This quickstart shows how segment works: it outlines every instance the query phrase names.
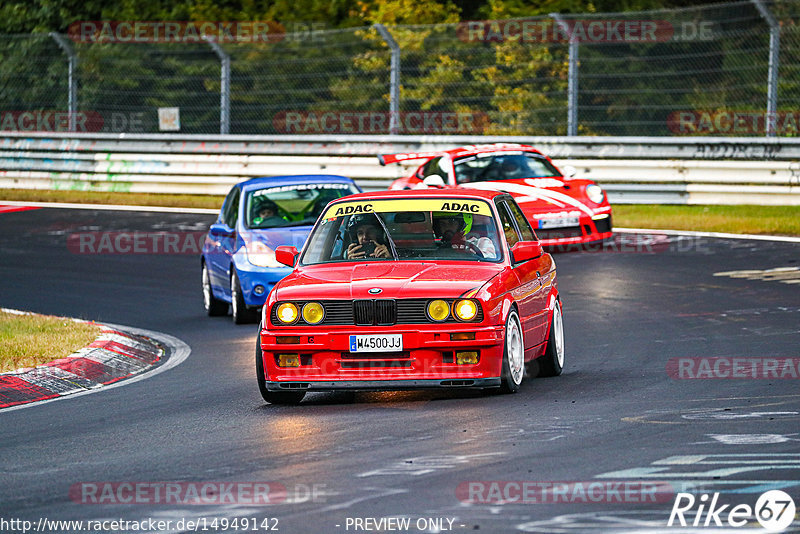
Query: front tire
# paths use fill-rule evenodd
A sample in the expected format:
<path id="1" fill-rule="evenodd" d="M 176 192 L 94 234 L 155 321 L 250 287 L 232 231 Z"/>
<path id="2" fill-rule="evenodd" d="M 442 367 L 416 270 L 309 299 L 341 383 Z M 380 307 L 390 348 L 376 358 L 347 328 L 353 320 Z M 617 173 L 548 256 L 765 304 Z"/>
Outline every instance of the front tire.
<path id="1" fill-rule="evenodd" d="M 560 302 L 556 300 L 553 313 L 547 347 L 543 356 L 537 360 L 540 360 L 538 376 L 545 377 L 552 377 L 561 375 L 565 361 L 565 351 L 564 342 L 563 321 Z"/>
<path id="2" fill-rule="evenodd" d="M 263 359 L 263 353 L 260 342 L 260 337 L 261 325 L 259 325 L 258 335 L 256 341 L 255 357 L 257 381 L 262 398 L 267 402 L 272 404 L 289 405 L 295 405 L 301 402 L 305 395 L 305 391 L 269 391 L 266 386 L 266 380 Z"/>
<path id="3" fill-rule="evenodd" d="M 501 392 L 506 393 L 514 393 L 518 391 L 522 382 L 524 374 L 524 344 L 521 325 L 517 311 L 512 309 L 509 314 L 506 322 L 505 331 L 504 353 L 503 358 L 501 381 Z"/>
<path id="4" fill-rule="evenodd" d="M 225 302 L 214 297 L 207 265 L 203 261 L 202 268 L 202 285 L 204 308 L 208 316 L 219 316 L 226 315 L 228 310 L 228 304 Z"/>
<path id="5" fill-rule="evenodd" d="M 248 309 L 243 297 L 239 280 L 234 268 L 232 266 L 231 285 L 231 305 L 234 324 L 247 324 L 255 322 L 259 316 L 258 310 Z"/>

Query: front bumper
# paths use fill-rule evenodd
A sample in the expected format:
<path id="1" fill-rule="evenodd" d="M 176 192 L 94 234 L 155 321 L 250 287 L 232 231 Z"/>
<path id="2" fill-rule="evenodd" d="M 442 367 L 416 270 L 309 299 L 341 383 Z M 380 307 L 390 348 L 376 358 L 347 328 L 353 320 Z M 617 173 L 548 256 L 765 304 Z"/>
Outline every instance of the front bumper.
<path id="1" fill-rule="evenodd" d="M 607 217 L 597 219 L 587 216 L 580 217 L 578 226 L 564 227 L 544 230 L 540 229 L 535 229 L 542 246 L 546 246 L 550 247 L 590 243 L 609 239 L 613 236 L 612 227 L 611 214 L 609 213 Z"/>
<path id="2" fill-rule="evenodd" d="M 406 325 L 390 327 L 334 327 L 321 333 L 311 328 L 271 328 L 261 332 L 261 343 L 267 388 L 271 390 L 303 389 L 310 390 L 354 389 L 406 389 L 452 387 L 497 387 L 501 375 L 504 341 L 504 327 L 463 324 L 449 325 Z M 351 334 L 403 334 L 403 350 L 396 352 L 353 353 L 349 351 Z M 466 364 L 457 363 L 458 352 L 478 352 L 478 362 Z M 301 365 L 295 367 L 279 366 L 280 355 L 295 356 Z M 451 333 L 474 332 L 475 340 L 451 340 Z M 299 338 L 299 343 L 278 343 L 278 337 L 295 341 Z"/>
<path id="3" fill-rule="evenodd" d="M 501 386 L 501 377 L 493 378 L 463 379 L 454 379 L 440 380 L 436 379 L 422 380 L 386 380 L 326 381 L 304 382 L 295 381 L 277 382 L 266 382 L 267 389 L 271 391 L 324 391 L 339 390 L 362 391 L 403 390 L 449 388 L 493 388 Z"/>

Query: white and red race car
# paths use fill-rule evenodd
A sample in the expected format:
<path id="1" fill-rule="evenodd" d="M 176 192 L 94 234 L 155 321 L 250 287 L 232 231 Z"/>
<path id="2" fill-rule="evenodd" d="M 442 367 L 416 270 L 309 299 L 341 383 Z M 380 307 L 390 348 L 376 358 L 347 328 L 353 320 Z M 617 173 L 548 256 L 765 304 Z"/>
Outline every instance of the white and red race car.
<path id="1" fill-rule="evenodd" d="M 543 245 L 552 246 L 586 243 L 607 239 L 612 236 L 611 206 L 603 189 L 591 180 L 574 178 L 572 173 L 562 173 L 549 158 L 531 146 L 519 144 L 488 144 L 466 146 L 444 151 L 378 155 L 381 165 L 417 160 L 426 160 L 411 176 L 395 180 L 389 189 L 413 189 L 431 186 L 469 188 L 508 192 L 513 196 L 531 223 Z"/>

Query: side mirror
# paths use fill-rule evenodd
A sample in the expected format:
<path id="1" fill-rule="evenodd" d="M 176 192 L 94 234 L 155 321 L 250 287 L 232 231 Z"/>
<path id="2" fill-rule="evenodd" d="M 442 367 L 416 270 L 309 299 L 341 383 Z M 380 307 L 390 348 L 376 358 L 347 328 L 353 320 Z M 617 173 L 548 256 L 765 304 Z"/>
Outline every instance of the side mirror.
<path id="1" fill-rule="evenodd" d="M 573 177 L 577 174 L 577 170 L 574 166 L 570 165 L 564 165 L 562 168 L 563 176 L 568 178 L 572 178 Z"/>
<path id="2" fill-rule="evenodd" d="M 541 257 L 544 252 L 540 242 L 538 241 L 520 241 L 511 247 L 512 263 L 516 264 Z"/>
<path id="3" fill-rule="evenodd" d="M 285 265 L 290 267 L 294 267 L 297 258 L 299 253 L 296 247 L 292 246 L 281 245 L 276 248 L 275 253 L 275 257 L 278 262 Z"/>
<path id="4" fill-rule="evenodd" d="M 440 188 L 444 188 L 446 185 L 443 178 L 439 175 L 429 175 L 424 178 L 422 183 L 427 187 Z"/>
<path id="5" fill-rule="evenodd" d="M 219 222 L 211 225 L 209 229 L 209 235 L 216 237 L 232 237 L 235 235 L 235 231 L 231 231 L 224 223 L 219 223 Z"/>

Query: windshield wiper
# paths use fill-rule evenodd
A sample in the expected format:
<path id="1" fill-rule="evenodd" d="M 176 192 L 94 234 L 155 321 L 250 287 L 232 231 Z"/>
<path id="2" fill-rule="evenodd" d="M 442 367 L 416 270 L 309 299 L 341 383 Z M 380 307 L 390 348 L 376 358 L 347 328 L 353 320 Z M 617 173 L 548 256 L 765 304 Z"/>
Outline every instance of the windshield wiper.
<path id="1" fill-rule="evenodd" d="M 397 253 L 395 244 L 391 237 L 387 227 L 381 217 L 377 213 L 373 213 L 383 229 L 390 246 L 393 255 L 393 259 L 399 261 L 399 257 Z"/>

